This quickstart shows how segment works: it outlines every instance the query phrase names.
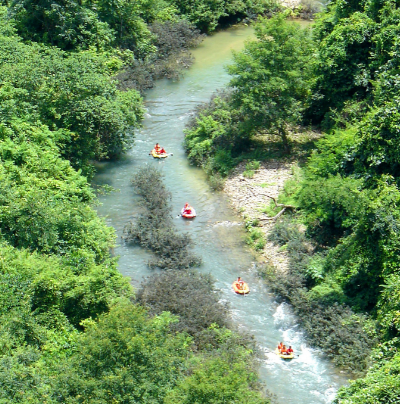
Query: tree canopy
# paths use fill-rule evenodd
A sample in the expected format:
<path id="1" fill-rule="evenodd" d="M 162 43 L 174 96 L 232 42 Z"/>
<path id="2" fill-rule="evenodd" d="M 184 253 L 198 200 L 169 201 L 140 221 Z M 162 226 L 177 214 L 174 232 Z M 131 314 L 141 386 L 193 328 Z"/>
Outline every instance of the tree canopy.
<path id="1" fill-rule="evenodd" d="M 238 109 L 242 118 L 243 131 L 248 133 L 248 136 L 258 130 L 265 130 L 281 137 L 285 148 L 289 148 L 288 131 L 290 127 L 301 122 L 306 100 L 310 97 L 311 78 L 310 59 L 314 52 L 314 47 L 309 29 L 300 29 L 299 24 L 286 22 L 284 14 L 280 14 L 270 19 L 260 22 L 256 27 L 256 33 L 257 41 L 251 41 L 246 44 L 245 51 L 234 53 L 234 64 L 229 66 L 228 71 L 232 76 L 230 86 L 234 89 L 232 97 L 233 107 Z"/>
<path id="2" fill-rule="evenodd" d="M 282 203 L 289 201 L 296 211 L 291 218 L 281 219 L 270 236 L 272 241 L 285 249 L 289 257 L 287 280 L 268 267 L 263 272 L 277 292 L 292 304 L 312 342 L 326 350 L 332 349 L 337 362 L 366 376 L 341 389 L 336 403 L 376 403 L 397 402 L 399 398 L 398 370 L 399 330 L 399 240 L 400 218 L 398 213 L 400 176 L 398 148 L 399 142 L 399 43 L 400 3 L 396 1 L 353 1 L 333 0 L 314 22 L 311 33 L 296 27 L 282 15 L 258 22 L 255 40 L 247 42 L 244 51 L 234 54 L 234 63 L 227 69 L 232 76 L 229 90 L 222 90 L 210 101 L 197 109 L 195 118 L 187 126 L 185 143 L 189 158 L 214 176 L 226 176 L 238 162 L 249 159 L 266 160 L 277 157 L 271 134 L 281 135 L 279 158 L 291 161 L 297 158 L 302 166 L 295 180 L 287 183 L 279 198 Z M 321 132 L 320 139 L 306 150 L 307 159 L 296 150 L 287 156 L 289 140 L 300 137 L 299 125 L 312 125 Z M 349 345 L 359 354 L 358 367 L 353 365 Z"/>
<path id="3" fill-rule="evenodd" d="M 96 212 L 97 197 L 90 184 L 94 171 L 93 160 L 115 159 L 133 145 L 135 131 L 143 120 L 144 104 L 138 90 L 143 90 L 143 76 L 150 76 L 149 87 L 157 77 L 177 74 L 170 66 L 178 58 L 189 59 L 189 48 L 199 42 L 201 35 L 187 14 L 183 15 L 174 2 L 162 0 L 122 1 L 11 1 L 0 7 L 0 379 L 0 402 L 29 404 L 84 403 L 162 403 L 190 373 L 200 368 L 212 350 L 222 356 L 230 342 L 241 338 L 237 332 L 230 330 L 227 309 L 215 314 L 215 323 L 200 323 L 194 332 L 185 324 L 196 323 L 194 312 L 182 319 L 182 327 L 176 327 L 179 318 L 165 306 L 156 312 L 139 305 L 129 280 L 118 272 L 118 258 L 111 254 L 116 241 L 115 233 Z M 241 374 L 252 380 L 255 376 L 250 342 L 242 338 Z M 161 242 L 176 248 L 181 258 L 185 256 L 184 237 L 173 230 L 160 236 Z M 206 30 L 214 29 L 221 16 L 236 12 L 223 4 L 218 17 L 212 23 L 201 16 L 195 22 Z M 193 256 L 191 262 L 180 267 L 177 258 L 166 257 L 169 267 L 175 269 L 198 264 L 201 259 Z M 255 398 L 248 403 L 260 403 L 261 393 L 255 383 L 247 383 L 248 389 Z M 215 370 L 212 378 L 204 378 L 203 385 L 211 387 L 214 381 L 222 382 L 224 376 Z M 193 342 L 198 333 L 203 335 L 203 346 Z M 208 278 L 211 294 L 214 289 L 213 280 Z"/>

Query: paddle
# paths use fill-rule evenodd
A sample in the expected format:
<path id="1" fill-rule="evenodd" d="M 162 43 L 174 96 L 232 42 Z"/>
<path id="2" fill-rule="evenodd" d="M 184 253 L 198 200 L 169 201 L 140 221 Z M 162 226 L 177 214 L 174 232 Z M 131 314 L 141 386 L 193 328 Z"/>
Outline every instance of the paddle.
<path id="1" fill-rule="evenodd" d="M 182 213 L 181 213 L 179 214 L 178 214 L 176 218 L 182 217 Z"/>

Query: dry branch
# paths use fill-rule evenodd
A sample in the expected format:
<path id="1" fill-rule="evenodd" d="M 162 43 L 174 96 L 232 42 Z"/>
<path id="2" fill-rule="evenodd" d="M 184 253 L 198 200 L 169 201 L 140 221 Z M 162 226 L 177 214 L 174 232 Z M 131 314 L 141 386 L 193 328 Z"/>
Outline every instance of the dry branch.
<path id="1" fill-rule="evenodd" d="M 254 195 L 252 196 L 263 196 L 273 200 L 275 207 L 281 207 L 282 209 L 280 210 L 278 214 L 273 217 L 269 218 L 261 218 L 258 220 L 263 221 L 270 221 L 270 220 L 274 221 L 278 218 L 288 209 L 296 209 L 296 207 L 292 205 L 288 205 L 282 204 L 277 202 L 276 198 L 266 194 L 262 193 L 255 193 L 255 189 L 253 187 L 249 186 L 248 187 L 249 191 Z"/>
<path id="2" fill-rule="evenodd" d="M 272 217 L 264 218 L 260 218 L 257 220 L 262 221 L 268 221 L 272 220 L 274 221 L 284 213 L 287 208 L 285 206 L 278 214 L 271 218 Z"/>
<path id="3" fill-rule="evenodd" d="M 266 194 L 262 193 L 257 193 L 258 196 L 263 196 L 269 198 L 273 200 L 276 207 L 282 207 L 286 209 L 296 209 L 296 207 L 292 205 L 288 205 L 277 203 L 277 202 L 276 198 Z M 249 186 L 248 189 L 252 192 L 253 196 L 256 196 L 254 192 L 255 191 L 253 187 Z"/>

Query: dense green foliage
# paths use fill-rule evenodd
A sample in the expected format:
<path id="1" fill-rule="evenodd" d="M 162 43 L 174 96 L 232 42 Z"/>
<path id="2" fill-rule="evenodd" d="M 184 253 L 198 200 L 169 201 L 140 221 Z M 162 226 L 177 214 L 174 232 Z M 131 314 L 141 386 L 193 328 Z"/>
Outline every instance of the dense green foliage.
<path id="1" fill-rule="evenodd" d="M 46 48 L 36 44 L 26 45 L 17 37 L 2 37 L 0 39 L 0 76 L 2 83 L 0 97 L 3 106 L 0 115 L 0 121 L 12 130 L 21 131 L 18 119 L 37 127 L 39 123 L 49 126 L 41 130 L 52 130 L 51 138 L 58 147 L 63 157 L 69 159 L 74 167 L 86 167 L 88 160 L 111 157 L 126 149 L 133 137 L 128 134 L 142 119 L 143 111 L 139 94 L 133 90 L 125 92 L 118 91 L 116 83 L 112 78 L 119 64 L 113 67 L 112 60 L 92 52 L 84 52 L 76 54 L 68 54 L 55 48 Z M 6 137 L 15 137 L 10 133 Z"/>
<path id="2" fill-rule="evenodd" d="M 234 23 L 243 19 L 255 19 L 259 15 L 278 8 L 274 0 L 211 1 L 199 0 L 190 2 L 177 0 L 130 0 L 106 1 L 102 0 L 66 1 L 31 1 L 11 0 L 2 3 L 8 5 L 8 10 L 3 11 L 3 17 L 8 19 L 25 42 L 29 43 L 34 42 L 55 46 L 63 50 L 78 53 L 82 51 L 106 55 L 108 67 L 121 69 L 117 78 L 124 83 L 120 86 L 125 89 L 135 89 L 142 91 L 154 85 L 154 80 L 160 77 L 177 77 L 182 69 L 190 66 L 192 60 L 188 50 L 201 40 L 200 32 L 212 32 L 219 24 Z M 111 113 L 109 109 L 107 116 L 104 110 L 102 116 L 109 120 Z M 105 107 L 97 102 L 92 109 Z M 113 121 L 120 120 L 120 117 L 115 117 Z M 136 101 L 124 99 L 123 101 Z"/>
<path id="3" fill-rule="evenodd" d="M 187 16 L 188 20 L 195 24 L 199 28 L 203 31 L 213 31 L 221 21 L 230 19 L 235 21 L 235 22 L 245 18 L 250 19 L 255 17 L 268 11 L 278 9 L 278 3 L 271 0 L 243 0 L 231 1 L 227 0 L 215 1 L 193 0 L 171 0 L 171 3 L 178 9 L 180 14 Z"/>
<path id="4" fill-rule="evenodd" d="M 207 392 L 219 386 L 213 400 L 221 404 L 226 400 L 218 389 L 223 384 L 230 391 L 236 391 L 238 377 L 242 378 L 241 388 L 250 404 L 269 403 L 260 393 L 254 361 L 254 345 L 250 339 L 230 330 L 228 308 L 219 304 L 212 278 L 178 271 L 181 288 L 187 279 L 186 294 L 198 281 L 207 282 L 207 291 L 203 288 L 203 308 L 218 307 L 205 321 L 193 308 L 187 312 L 175 310 L 162 295 L 156 307 L 145 299 L 138 305 L 129 281 L 117 271 L 117 259 L 110 255 L 116 241 L 114 232 L 95 212 L 96 197 L 89 183 L 94 171 L 90 161 L 117 157 L 133 144 L 133 130 L 139 126 L 144 114 L 143 102 L 138 91 L 151 86 L 156 77 L 176 77 L 179 66 L 187 67 L 190 63 L 189 48 L 200 42 L 200 31 L 190 21 L 205 30 L 213 30 L 223 17 L 245 17 L 252 13 L 264 12 L 269 5 L 262 1 L 220 5 L 210 13 L 203 7 L 204 13 L 180 10 L 181 4 L 166 0 L 116 1 L 30 1 L 3 1 L 0 11 L 0 402 L 29 404 L 84 403 L 152 403 L 177 402 L 177 397 L 194 404 L 200 399 L 207 400 Z M 163 204 L 164 227 L 171 226 L 167 232 L 156 231 L 154 249 L 165 253 L 155 265 L 176 269 L 199 264 L 200 259 L 187 253 L 188 238 L 177 234 L 167 213 L 169 193 L 160 186 L 161 193 L 147 202 Z M 192 375 L 201 387 L 196 396 L 185 397 L 186 388 L 193 380 Z M 234 369 L 228 376 L 217 367 L 207 365 L 217 358 L 221 369 Z M 159 211 L 153 210 L 141 220 L 150 228 L 149 218 Z M 175 304 L 182 309 L 185 296 L 177 294 Z M 237 357 L 232 354 L 231 346 L 236 346 Z"/>
<path id="5" fill-rule="evenodd" d="M 335 401 L 336 404 L 373 404 L 396 403 L 400 400 L 399 388 L 400 376 L 399 354 L 397 354 L 388 362 L 381 360 L 381 362 L 373 367 L 365 378 L 357 380 L 351 383 L 350 387 L 341 390 L 338 395 Z M 384 359 L 388 358 L 380 358 Z"/>
<path id="6" fill-rule="evenodd" d="M 75 353 L 69 360 L 62 364 L 65 369 L 57 384 L 58 391 L 54 392 L 65 402 L 100 402 L 111 403 L 115 402 L 144 403 L 158 403 L 163 401 L 163 397 L 170 391 L 182 376 L 182 372 L 185 367 L 185 360 L 190 344 L 190 339 L 182 334 L 173 336 L 169 331 L 168 324 L 173 320 L 167 313 L 151 319 L 147 317 L 143 308 L 133 305 L 129 302 L 122 301 L 112 308 L 109 313 L 103 315 L 97 323 L 89 321 L 85 323 L 86 330 L 77 341 Z"/>
<path id="7" fill-rule="evenodd" d="M 191 375 L 180 383 L 166 398 L 165 403 L 170 404 L 178 403 L 187 404 L 195 403 L 198 404 L 217 404 L 229 402 L 229 403 L 238 404 L 242 403 L 245 397 L 246 402 L 257 404 L 266 404 L 270 401 L 262 397 L 259 393 L 248 388 L 256 381 L 255 373 L 249 373 L 245 362 L 238 361 L 233 363 L 223 357 L 210 358 L 204 363 L 193 371 Z M 239 349 L 237 351 L 237 357 L 245 359 L 244 352 Z"/>
<path id="8" fill-rule="evenodd" d="M 235 55 L 235 63 L 230 68 L 233 88 L 199 109 L 197 116 L 187 130 L 186 147 L 193 162 L 224 176 L 243 158 L 249 156 L 247 150 L 253 149 L 252 157 L 263 158 L 271 147 L 271 135 L 259 143 L 259 136 L 279 134 L 279 125 L 286 125 L 289 140 L 296 124 L 316 124 L 328 132 L 316 144 L 297 180 L 290 183 L 280 197 L 282 203 L 289 202 L 297 208 L 295 223 L 279 222 L 273 234 L 274 241 L 287 251 L 290 261 L 287 279 L 275 282 L 282 274 L 269 266 L 264 272 L 281 296 L 293 304 L 311 340 L 334 358 L 339 365 L 363 372 L 369 370 L 365 378 L 353 383 L 339 392 L 337 403 L 383 403 L 399 401 L 398 355 L 400 331 L 399 257 L 400 245 L 400 218 L 398 209 L 400 193 L 399 117 L 399 45 L 400 5 L 398 1 L 355 1 L 333 0 L 318 17 L 313 28 L 312 39 L 299 29 L 295 30 L 280 17 L 261 22 L 257 32 L 257 40 L 249 43 L 243 52 Z M 379 346 L 369 359 L 371 348 L 379 342 Z M 283 137 L 280 149 L 288 151 Z M 272 114 L 276 105 L 278 114 Z M 247 122 L 249 130 L 242 129 Z"/>
<path id="9" fill-rule="evenodd" d="M 252 146 L 252 137 L 260 131 L 278 136 L 286 153 L 290 150 L 289 131 L 292 127 L 300 123 L 310 94 L 312 82 L 310 59 L 314 51 L 310 31 L 303 29 L 296 23 L 287 23 L 283 15 L 278 15 L 268 20 L 262 20 L 256 27 L 256 41 L 247 42 L 244 51 L 234 54 L 234 63 L 227 68 L 232 77 L 230 84 L 230 91 L 224 91 L 216 95 L 210 102 L 197 109 L 195 118 L 190 122 L 186 130 L 185 145 L 188 151 L 189 159 L 198 165 L 205 167 L 209 174 L 218 173 L 225 176 Z"/>
<path id="10" fill-rule="evenodd" d="M 288 24 L 282 14 L 281 14 L 256 26 L 257 41 L 247 43 L 244 51 L 234 54 L 234 64 L 227 69 L 232 76 L 230 86 L 234 88 L 233 95 L 233 105 L 242 117 L 243 132 L 250 136 L 254 131 L 262 129 L 281 137 L 284 147 L 289 149 L 288 128 L 301 122 L 302 114 L 305 108 L 305 100 L 309 97 L 311 72 L 309 61 L 314 51 L 310 31 L 301 28 L 296 24 Z"/>
<path id="11" fill-rule="evenodd" d="M 349 306 L 345 294 L 336 279 L 330 278 L 321 283 L 322 277 L 322 267 L 325 257 L 325 253 L 318 244 L 311 245 L 311 241 L 299 228 L 298 224 L 288 217 L 277 224 L 269 236 L 269 240 L 285 249 L 289 256 L 289 264 L 286 276 L 282 276 L 280 272 L 268 267 L 261 269 L 261 274 L 268 282 L 271 288 L 280 296 L 291 303 L 310 342 L 323 350 L 324 354 L 331 359 L 336 365 L 346 368 L 355 373 L 362 373 L 369 363 L 369 357 L 371 349 L 376 342 L 376 336 L 371 323 L 366 316 L 360 313 L 354 313 Z"/>
<path id="12" fill-rule="evenodd" d="M 94 0 L 86 0 L 77 2 L 70 0 L 60 2 L 11 0 L 9 4 L 9 14 L 15 19 L 18 32 L 24 39 L 55 45 L 65 50 L 94 48 L 101 50 L 117 47 L 131 50 L 137 58 L 142 59 L 157 51 L 155 44 L 155 37 L 149 26 L 155 22 L 186 20 L 204 32 L 213 31 L 220 23 L 232 21 L 236 22 L 242 19 L 253 19 L 259 15 L 278 8 L 277 3 L 271 0 L 206 1 L 202 0 L 191 1 L 183 0 L 122 0 L 116 1 Z"/>

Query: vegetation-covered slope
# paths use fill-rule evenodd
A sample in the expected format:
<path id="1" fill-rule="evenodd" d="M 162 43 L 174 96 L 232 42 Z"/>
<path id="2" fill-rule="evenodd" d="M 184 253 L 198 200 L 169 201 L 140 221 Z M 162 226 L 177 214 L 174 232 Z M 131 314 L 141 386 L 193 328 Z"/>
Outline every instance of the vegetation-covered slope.
<path id="1" fill-rule="evenodd" d="M 0 403 L 127 403 L 208 402 L 221 403 L 239 391 L 249 397 L 249 403 L 269 403 L 258 387 L 251 340 L 243 338 L 230 329 L 229 315 L 225 306 L 218 306 L 218 293 L 211 278 L 207 277 L 209 298 L 203 302 L 205 311 L 210 306 L 219 313 L 206 321 L 188 313 L 177 312 L 162 300 L 136 299 L 130 283 L 117 271 L 117 259 L 110 254 L 115 242 L 115 234 L 95 212 L 96 196 L 88 182 L 94 173 L 91 161 L 116 157 L 133 144 L 133 131 L 140 125 L 144 112 L 142 99 L 138 91 L 152 85 L 152 80 L 160 75 L 171 76 L 175 71 L 168 62 L 185 59 L 179 55 L 198 42 L 201 30 L 212 31 L 222 17 L 234 18 L 266 10 L 267 4 L 261 1 L 229 3 L 198 2 L 196 8 L 178 2 L 161 0 L 125 1 L 3 1 L 0 10 Z M 179 279 L 190 291 L 201 277 L 193 273 L 179 272 Z M 176 305 L 182 308 L 184 296 L 177 296 Z M 233 344 L 237 348 L 234 356 L 229 349 Z"/>
<path id="2" fill-rule="evenodd" d="M 224 175 L 242 158 L 268 158 L 269 143 L 260 144 L 260 135 L 279 135 L 280 157 L 290 156 L 296 124 L 314 124 L 325 130 L 325 135 L 315 146 L 296 181 L 287 186 L 280 200 L 298 207 L 294 218 L 279 224 L 273 238 L 292 255 L 289 276 L 281 293 L 296 307 L 312 340 L 334 356 L 342 366 L 367 373 L 366 377 L 341 390 L 337 399 L 338 403 L 378 403 L 397 402 L 400 398 L 400 375 L 398 371 L 399 327 L 400 242 L 399 189 L 399 75 L 398 32 L 400 24 L 400 4 L 395 1 L 349 1 L 336 0 L 331 2 L 308 33 L 279 17 L 261 22 L 257 30 L 257 40 L 248 44 L 243 52 L 235 55 L 234 64 L 229 68 L 232 78 L 228 91 L 200 109 L 187 131 L 186 144 L 190 159 L 206 168 L 211 174 Z M 367 360 L 372 345 L 372 356 Z M 319 319 L 317 325 L 311 318 Z"/>

